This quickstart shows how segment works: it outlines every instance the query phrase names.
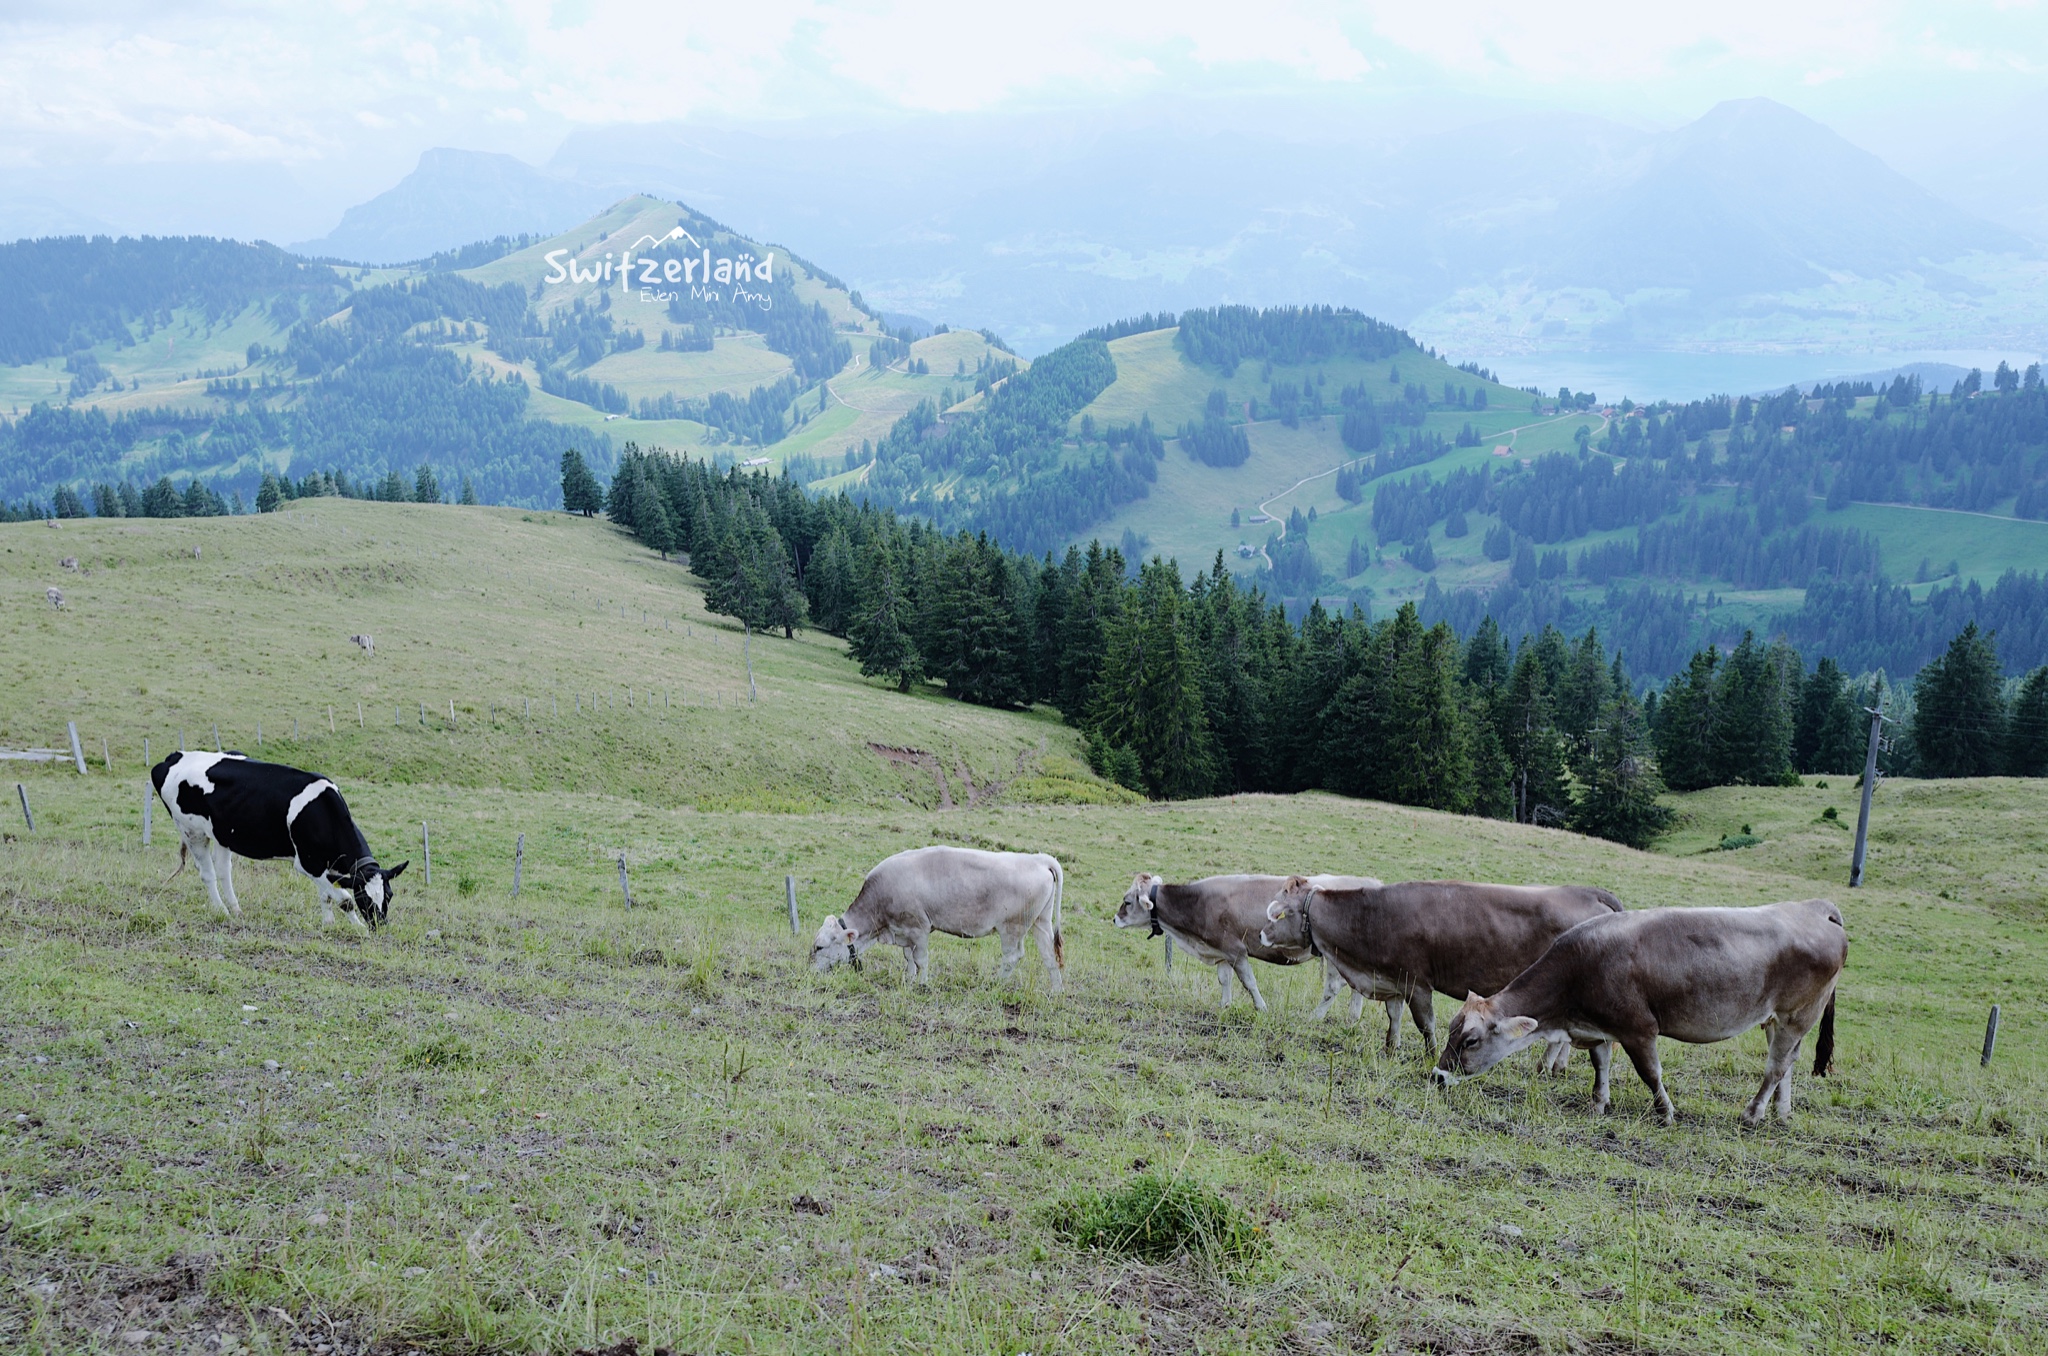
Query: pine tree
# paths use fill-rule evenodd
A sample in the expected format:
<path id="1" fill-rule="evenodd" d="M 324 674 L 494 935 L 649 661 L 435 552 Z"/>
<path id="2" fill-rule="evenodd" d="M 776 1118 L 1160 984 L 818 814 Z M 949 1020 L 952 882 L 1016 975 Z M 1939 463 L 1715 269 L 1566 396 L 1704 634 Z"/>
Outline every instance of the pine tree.
<path id="1" fill-rule="evenodd" d="M 1753 632 L 1746 632 L 1721 669 L 1717 686 L 1710 752 L 1714 784 L 1782 785 L 1793 775 L 1791 765 L 1791 707 L 1781 682 L 1781 670 L 1770 651 L 1756 641 Z"/>
<path id="2" fill-rule="evenodd" d="M 1028 629 L 1014 611 L 1013 582 L 1005 557 L 988 543 L 986 536 L 969 537 L 964 533 L 947 544 L 936 587 L 930 596 L 918 635 L 931 674 L 961 699 L 986 706 L 1020 706 L 1027 700 L 1025 645 Z"/>
<path id="3" fill-rule="evenodd" d="M 67 484 L 59 484 L 53 495 L 53 511 L 55 516 L 61 519 L 84 518 L 87 514 L 84 502 L 73 487 Z"/>
<path id="4" fill-rule="evenodd" d="M 1945 654 L 1923 668 L 1915 680 L 1911 737 L 1921 775 L 1937 778 L 1990 776 L 2003 770 L 2006 716 L 2001 689 L 2001 676 L 1994 635 L 1980 632 L 1974 620 L 1954 639 Z"/>
<path id="5" fill-rule="evenodd" d="M 636 469 L 636 479 L 633 529 L 636 536 L 645 545 L 656 550 L 664 560 L 679 547 L 678 534 L 674 518 L 664 497 L 648 478 L 644 469 Z"/>
<path id="6" fill-rule="evenodd" d="M 1469 733 L 1457 686 L 1459 646 L 1448 625 L 1442 622 L 1423 633 L 1414 602 L 1403 603 L 1395 618 L 1385 627 L 1388 719 L 1379 755 L 1384 761 L 1388 798 L 1402 804 L 1421 805 L 1462 814 L 1473 801 L 1473 773 Z"/>
<path id="7" fill-rule="evenodd" d="M 1711 644 L 1704 650 L 1693 653 L 1685 673 L 1674 677 L 1666 687 L 1654 731 L 1659 771 L 1663 781 L 1675 791 L 1693 791 L 1718 784 L 1713 755 L 1713 737 L 1717 721 L 1719 651 Z"/>
<path id="8" fill-rule="evenodd" d="M 1612 695 L 1603 708 L 1598 726 L 1593 731 L 1588 769 L 1573 804 L 1569 826 L 1576 831 L 1643 849 L 1676 819 L 1675 812 L 1657 801 L 1663 788 L 1648 755 L 1648 740 L 1643 717 L 1618 658 L 1608 687 Z"/>
<path id="9" fill-rule="evenodd" d="M 564 511 L 590 517 L 605 507 L 603 490 L 577 450 L 572 448 L 563 453 L 560 464 Z"/>
<path id="10" fill-rule="evenodd" d="M 125 516 L 124 508 L 119 497 L 111 485 L 102 482 L 93 488 L 93 510 L 96 515 L 105 518 L 111 518 Z"/>
<path id="11" fill-rule="evenodd" d="M 897 564 L 889 545 L 878 533 L 867 545 L 860 576 L 859 597 L 849 629 L 849 650 L 864 675 L 895 679 L 899 691 L 908 693 L 913 683 L 924 681 L 925 664 L 912 635 L 912 606 L 901 585 Z"/>
<path id="12" fill-rule="evenodd" d="M 1861 715 L 1842 670 L 1832 659 L 1823 657 L 1802 684 L 1793 735 L 1793 766 L 1802 774 L 1850 774 L 1859 771 L 1864 755 Z"/>
<path id="13" fill-rule="evenodd" d="M 459 500 L 459 504 L 467 506 L 474 506 L 479 503 L 470 476 L 466 473 L 462 476 Z"/>
<path id="14" fill-rule="evenodd" d="M 415 502 L 425 504 L 437 504 L 441 502 L 441 493 L 437 476 L 429 464 L 422 462 L 416 470 L 413 497 Z"/>
<path id="15" fill-rule="evenodd" d="M 2009 775 L 2027 777 L 2048 776 L 2048 666 L 2041 666 L 2028 675 L 2015 699 L 2007 729 L 2007 771 Z"/>
<path id="16" fill-rule="evenodd" d="M 1553 718 L 1554 705 L 1547 640 L 1556 633 L 1546 630 L 1546 634 L 1521 646 L 1496 713 L 1499 738 L 1508 762 L 1515 820 L 1526 823 L 1561 824 L 1567 812 L 1569 799 L 1564 743 L 1555 730 Z"/>
<path id="17" fill-rule="evenodd" d="M 257 493 L 256 504 L 259 513 L 268 513 L 276 511 L 284 500 L 276 476 L 265 472 Z"/>
<path id="18" fill-rule="evenodd" d="M 1161 799 L 1184 799 L 1211 793 L 1219 771 L 1202 698 L 1198 659 L 1183 628 L 1181 583 L 1173 566 L 1157 560 L 1142 569 L 1131 608 L 1118 618 L 1106 637 L 1105 658 L 1089 710 L 1090 731 L 1109 749 L 1128 748 L 1136 755 L 1148 795 Z"/>
<path id="19" fill-rule="evenodd" d="M 853 546 L 844 526 L 836 524 L 811 555 L 804 577 L 804 585 L 812 617 L 819 628 L 830 634 L 845 636 L 856 602 Z"/>

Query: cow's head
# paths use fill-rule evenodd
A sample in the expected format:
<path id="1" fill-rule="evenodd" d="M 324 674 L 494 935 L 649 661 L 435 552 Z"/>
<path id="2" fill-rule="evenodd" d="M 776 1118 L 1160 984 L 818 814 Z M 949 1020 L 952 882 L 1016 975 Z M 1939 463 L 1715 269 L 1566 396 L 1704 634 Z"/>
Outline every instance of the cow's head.
<path id="1" fill-rule="evenodd" d="M 1490 1000 L 1471 992 L 1448 1027 L 1442 1052 L 1432 1076 L 1441 1085 L 1448 1086 L 1460 1077 L 1480 1074 L 1539 1040 L 1537 1019 L 1527 1016 L 1501 1016 Z"/>
<path id="2" fill-rule="evenodd" d="M 1155 873 L 1139 872 L 1112 919 L 1117 928 L 1145 927 L 1157 935 L 1158 927 L 1154 917 L 1154 910 L 1163 878 Z"/>
<path id="3" fill-rule="evenodd" d="M 859 968 L 858 948 L 861 940 L 857 929 L 844 922 L 838 915 L 826 915 L 816 935 L 810 959 L 810 965 L 814 972 L 822 973 L 849 961 Z"/>
<path id="4" fill-rule="evenodd" d="M 357 915 L 373 930 L 387 920 L 389 907 L 393 896 L 392 881 L 406 870 L 409 860 L 389 870 L 383 870 L 372 860 L 359 863 L 350 877 L 348 883 Z"/>
<path id="5" fill-rule="evenodd" d="M 1266 907 L 1267 924 L 1261 931 L 1259 940 L 1262 946 L 1282 949 L 1306 946 L 1308 942 L 1305 911 L 1308 897 L 1313 887 L 1307 877 L 1293 876 L 1288 878 L 1281 891 Z"/>

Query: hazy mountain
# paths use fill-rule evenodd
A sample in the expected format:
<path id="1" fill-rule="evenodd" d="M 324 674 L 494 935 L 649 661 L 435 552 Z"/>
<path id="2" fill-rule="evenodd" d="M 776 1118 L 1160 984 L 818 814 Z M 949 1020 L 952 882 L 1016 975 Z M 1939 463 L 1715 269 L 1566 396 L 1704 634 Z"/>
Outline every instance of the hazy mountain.
<path id="1" fill-rule="evenodd" d="M 1297 119 L 1189 125 L 1165 108 L 1107 123 L 1058 118 L 934 120 L 875 131 L 799 128 L 764 133 L 679 126 L 577 132 L 550 164 L 564 178 L 647 184 L 838 263 L 869 297 L 894 310 L 995 327 L 1034 351 L 1113 314 L 1228 302 L 1340 302 L 1406 322 L 1474 357 L 1546 346 L 1573 350 L 1684 346 L 1977 347 L 2011 337 L 2012 315 L 1979 341 L 1952 331 L 1984 320 L 1948 314 L 1938 340 L 1924 314 L 1985 287 L 1941 266 L 1960 257 L 2029 251 L 2023 237 L 1946 203 L 1822 125 L 1778 103 L 1734 101 L 1677 130 L 1656 134 L 1587 116 L 1534 112 L 1432 131 Z M 1786 299 L 1785 292 L 1904 287 L 1858 334 L 1846 336 L 1829 296 Z M 2024 287 L 2014 293 L 2023 330 L 2036 298 Z"/>
<path id="2" fill-rule="evenodd" d="M 441 148 L 424 151 L 415 170 L 391 189 L 345 212 L 339 225 L 326 236 L 290 247 L 299 254 L 384 264 L 420 259 L 437 251 L 504 234 L 551 233 L 578 222 L 621 195 L 616 191 L 537 169 L 512 156 Z"/>

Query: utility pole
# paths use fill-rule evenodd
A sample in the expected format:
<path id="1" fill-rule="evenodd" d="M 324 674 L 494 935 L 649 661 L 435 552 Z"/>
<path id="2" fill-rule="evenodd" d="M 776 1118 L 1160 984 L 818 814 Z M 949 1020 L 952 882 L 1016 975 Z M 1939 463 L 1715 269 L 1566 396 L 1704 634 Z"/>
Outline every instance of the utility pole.
<path id="1" fill-rule="evenodd" d="M 1871 718 L 1865 769 L 1863 774 L 1861 802 L 1853 852 L 1850 888 L 1858 888 L 1862 883 L 1866 854 L 1867 834 L 1882 737 L 1883 680 L 1881 674 L 1877 680 L 1876 705 L 1866 709 Z"/>

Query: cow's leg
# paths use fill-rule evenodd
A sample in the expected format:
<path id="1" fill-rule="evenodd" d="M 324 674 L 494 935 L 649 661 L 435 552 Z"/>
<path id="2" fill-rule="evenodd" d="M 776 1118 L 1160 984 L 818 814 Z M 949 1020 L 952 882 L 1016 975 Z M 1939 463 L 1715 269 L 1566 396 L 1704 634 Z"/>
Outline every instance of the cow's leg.
<path id="1" fill-rule="evenodd" d="M 1571 1050 L 1569 1037 L 1560 1035 L 1547 1042 L 1542 1064 L 1544 1073 L 1559 1074 L 1566 1072 Z"/>
<path id="2" fill-rule="evenodd" d="M 214 854 L 214 845 L 210 839 L 202 838 L 197 839 L 187 838 L 185 844 L 188 854 L 195 864 L 213 905 L 220 910 L 225 919 L 232 916 L 220 890 Z"/>
<path id="3" fill-rule="evenodd" d="M 1389 1057 L 1398 1053 L 1400 1042 L 1401 1029 L 1400 1022 L 1407 1002 L 1403 996 L 1397 995 L 1384 1001 L 1387 1019 L 1387 1030 L 1384 1042 L 1384 1051 Z"/>
<path id="4" fill-rule="evenodd" d="M 1355 1024 L 1361 1020 L 1366 997 L 1365 993 L 1354 990 L 1352 998 L 1350 1013 L 1351 1021 Z"/>
<path id="5" fill-rule="evenodd" d="M 1594 1069 L 1593 1108 L 1595 1114 L 1603 1115 L 1608 1114 L 1611 1108 L 1611 1058 L 1613 1043 L 1599 1040 L 1587 1048 Z"/>
<path id="6" fill-rule="evenodd" d="M 1349 986 L 1326 956 L 1324 960 L 1324 987 L 1322 999 L 1310 1015 L 1310 1021 L 1322 1020 L 1338 998 Z"/>
<path id="7" fill-rule="evenodd" d="M 1780 1119 L 1789 1118 L 1792 1069 L 1805 1031 L 1781 1019 L 1770 1022 L 1767 1064 L 1762 1085 L 1743 1113 L 1743 1122 L 1753 1125 L 1762 1122 L 1775 1099 L 1778 1105 Z"/>
<path id="8" fill-rule="evenodd" d="M 999 981 L 1006 981 L 1012 978 L 1023 957 L 1025 938 L 1025 929 L 1007 925 L 998 931 L 1000 953 L 996 976 Z"/>
<path id="9" fill-rule="evenodd" d="M 929 983 L 929 946 L 930 936 L 928 931 L 921 931 L 903 945 L 906 963 L 913 981 L 920 984 Z"/>
<path id="10" fill-rule="evenodd" d="M 1041 913 L 1032 926 L 1031 934 L 1046 968 L 1051 992 L 1058 993 L 1062 991 L 1064 979 L 1055 941 L 1055 928 L 1052 913 L 1048 910 Z"/>
<path id="11" fill-rule="evenodd" d="M 220 883 L 227 905 L 234 915 L 241 914 L 239 902 L 233 883 L 233 853 L 218 843 L 214 844 L 216 878 Z"/>
<path id="12" fill-rule="evenodd" d="M 1231 994 L 1231 980 L 1233 972 L 1231 965 L 1227 962 L 1219 962 L 1216 967 L 1217 978 L 1219 985 L 1221 1005 L 1227 1008 L 1230 1002 Z"/>
<path id="13" fill-rule="evenodd" d="M 1667 1126 L 1675 1124 L 1675 1108 L 1664 1086 L 1654 1033 L 1624 1039 L 1621 1043 L 1640 1077 L 1653 1095 L 1653 1104 L 1662 1123 Z"/>
<path id="14" fill-rule="evenodd" d="M 1236 974 L 1252 1000 L 1255 1010 L 1260 1011 L 1267 1010 L 1268 1005 L 1258 988 L 1249 958 L 1240 958 L 1233 963 Z"/>
<path id="15" fill-rule="evenodd" d="M 316 898 L 322 910 L 322 927 L 331 926 L 334 922 L 333 897 L 328 883 L 322 879 L 315 878 Z"/>
<path id="16" fill-rule="evenodd" d="M 1406 995 L 1408 1009 L 1425 1042 L 1426 1054 L 1433 1059 L 1437 1054 L 1437 1044 L 1434 1026 L 1434 991 L 1426 986 L 1413 989 Z"/>

